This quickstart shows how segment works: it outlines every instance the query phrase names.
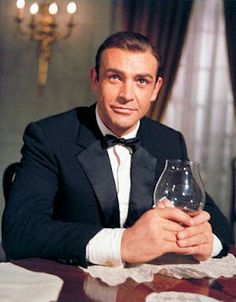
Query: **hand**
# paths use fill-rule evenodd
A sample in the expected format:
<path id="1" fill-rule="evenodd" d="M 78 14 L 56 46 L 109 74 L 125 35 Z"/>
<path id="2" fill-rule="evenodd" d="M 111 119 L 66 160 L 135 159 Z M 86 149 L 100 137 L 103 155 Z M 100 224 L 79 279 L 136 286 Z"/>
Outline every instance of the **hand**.
<path id="1" fill-rule="evenodd" d="M 177 236 L 177 242 L 180 247 L 184 247 L 189 249 L 188 254 L 194 255 L 192 256 L 199 261 L 205 261 L 211 256 L 213 247 L 213 235 L 211 225 L 209 224 L 210 214 L 205 211 L 201 211 L 196 215 L 192 218 L 193 224 L 192 226 L 186 227 L 178 232 L 176 236 Z"/>
<path id="2" fill-rule="evenodd" d="M 210 214 L 205 211 L 201 211 L 191 216 L 192 216 L 193 220 L 193 226 L 187 227 L 179 232 L 177 234 L 178 243 L 180 247 L 184 247 L 189 249 L 187 254 L 192 255 L 199 261 L 203 261 L 208 259 L 211 256 L 213 247 L 213 235 L 211 225 L 209 224 Z M 166 198 L 162 198 L 158 203 L 157 208 L 164 208 L 173 207 L 172 203 Z"/>
<path id="3" fill-rule="evenodd" d="M 194 255 L 192 256 L 199 261 L 207 260 L 211 256 L 213 247 L 213 235 L 211 225 L 209 224 L 210 214 L 205 211 L 201 211 L 191 216 L 193 217 L 193 226 L 184 228 L 184 229 L 177 233 L 177 237 L 179 246 L 182 247 L 189 248 L 188 254 Z M 159 200 L 157 207 L 162 208 L 174 207 L 172 203 L 166 198 L 162 198 L 164 199 Z"/>
<path id="4" fill-rule="evenodd" d="M 121 244 L 121 253 L 122 261 L 133 263 L 146 262 L 169 252 L 181 254 L 188 254 L 189 250 L 189 247 L 182 247 L 178 242 L 176 235 L 185 229 L 183 225 L 191 227 L 192 223 L 192 218 L 187 214 L 176 208 L 158 208 L 158 207 L 144 213 L 136 222 L 132 227 L 126 229 L 123 234 Z"/>

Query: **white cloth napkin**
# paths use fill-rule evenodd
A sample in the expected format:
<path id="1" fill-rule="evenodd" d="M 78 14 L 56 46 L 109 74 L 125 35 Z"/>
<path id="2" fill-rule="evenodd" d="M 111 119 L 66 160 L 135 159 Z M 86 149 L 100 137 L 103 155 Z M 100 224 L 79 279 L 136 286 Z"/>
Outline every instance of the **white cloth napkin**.
<path id="1" fill-rule="evenodd" d="M 206 261 L 198 263 L 192 259 L 187 257 L 171 255 L 157 259 L 155 262 L 148 264 L 142 264 L 132 267 L 127 268 L 119 267 L 109 267 L 93 265 L 88 267 L 87 269 L 81 268 L 95 278 L 100 278 L 102 281 L 111 286 L 115 286 L 125 282 L 128 277 L 139 283 L 144 282 L 151 282 L 157 273 L 181 279 L 182 278 L 196 278 L 196 279 L 208 277 L 208 278 L 231 277 L 236 275 L 236 259 L 233 254 L 229 254 L 225 257 L 221 258 L 211 258 Z"/>
<path id="2" fill-rule="evenodd" d="M 11 263 L 0 263 L 0 302 L 14 302 L 18 301 L 27 302 L 42 302 L 57 301 L 59 294 L 63 284 L 63 280 L 56 276 L 44 273 L 38 272 L 33 272 Z"/>
<path id="3" fill-rule="evenodd" d="M 191 302 L 219 302 L 219 300 L 206 296 L 197 294 L 182 292 L 173 292 L 175 291 L 171 292 L 153 293 L 152 293 L 146 297 L 145 302 Z"/>

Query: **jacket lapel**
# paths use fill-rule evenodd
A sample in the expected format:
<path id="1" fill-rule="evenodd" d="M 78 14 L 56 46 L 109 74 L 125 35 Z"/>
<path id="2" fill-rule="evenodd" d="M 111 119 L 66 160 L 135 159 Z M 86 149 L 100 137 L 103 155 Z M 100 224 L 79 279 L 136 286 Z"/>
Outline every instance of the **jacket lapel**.
<path id="1" fill-rule="evenodd" d="M 99 130 L 96 123 L 95 114 L 94 109 L 90 114 L 90 118 L 91 122 L 89 126 L 82 123 L 80 127 L 77 143 L 81 148 L 79 154 L 76 155 L 87 176 L 94 190 L 96 196 L 101 207 L 103 215 L 103 220 L 104 226 L 115 227 L 119 227 L 119 209 L 116 190 L 115 184 L 110 163 L 108 154 L 106 150 L 102 149 L 101 144 L 101 139 L 102 135 Z"/>
<path id="2" fill-rule="evenodd" d="M 132 155 L 131 170 L 131 183 L 132 183 L 130 195 L 130 201 L 129 206 L 128 217 L 125 224 L 126 227 L 132 225 L 144 212 L 152 207 L 153 202 L 152 197 L 152 193 L 154 184 L 156 164 L 157 160 L 146 150 L 142 146 Z"/>
<path id="3" fill-rule="evenodd" d="M 162 158 L 159 154 L 158 150 L 154 147 L 158 145 L 155 141 L 154 144 L 150 139 L 150 129 L 144 129 L 147 127 L 142 124 L 145 122 L 141 121 L 139 132 L 138 134 L 140 138 L 141 142 L 141 147 L 134 153 L 132 157 L 131 172 L 131 181 L 132 185 L 131 187 L 129 208 L 128 215 L 125 225 L 127 227 L 131 225 L 146 211 L 152 208 L 153 204 L 153 195 L 157 179 L 158 179 L 162 172 L 166 160 Z"/>

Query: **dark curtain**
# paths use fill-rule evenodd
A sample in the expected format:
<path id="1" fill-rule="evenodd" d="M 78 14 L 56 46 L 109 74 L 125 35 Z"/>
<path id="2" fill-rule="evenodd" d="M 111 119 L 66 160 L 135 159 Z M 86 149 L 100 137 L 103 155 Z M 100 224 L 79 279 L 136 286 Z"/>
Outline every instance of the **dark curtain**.
<path id="1" fill-rule="evenodd" d="M 226 34 L 228 53 L 228 57 L 230 73 L 232 88 L 234 100 L 234 108 L 235 118 L 236 116 L 236 1 L 234 0 L 225 0 L 224 3 L 225 22 L 226 30 Z"/>
<path id="2" fill-rule="evenodd" d="M 164 79 L 164 83 L 158 97 L 157 102 L 154 102 L 148 115 L 155 120 L 160 120 L 166 108 L 168 100 L 175 77 L 184 41 L 186 31 L 193 1 L 191 0 L 123 0 L 123 9 L 122 13 L 123 19 L 122 29 L 125 30 L 138 32 L 148 37 L 151 41 L 160 51 L 162 58 L 162 63 L 161 72 Z"/>

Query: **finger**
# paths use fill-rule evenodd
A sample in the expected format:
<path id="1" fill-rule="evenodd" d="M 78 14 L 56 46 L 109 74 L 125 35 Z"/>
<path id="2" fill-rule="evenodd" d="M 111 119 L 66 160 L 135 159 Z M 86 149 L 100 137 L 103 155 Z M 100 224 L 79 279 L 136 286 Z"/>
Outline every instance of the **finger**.
<path id="1" fill-rule="evenodd" d="M 159 208 L 164 208 L 169 207 L 173 208 L 174 206 L 170 200 L 165 197 L 161 198 L 159 201 L 158 199 L 157 206 Z"/>
<path id="2" fill-rule="evenodd" d="M 176 243 L 178 239 L 177 240 L 176 233 L 175 231 L 171 231 L 164 229 L 162 233 L 162 239 L 165 241 L 175 242 Z"/>
<path id="3" fill-rule="evenodd" d="M 188 251 L 186 254 L 193 255 L 193 257 L 199 261 L 204 261 L 206 260 L 211 256 L 212 252 L 212 245 L 206 244 L 204 244 L 200 246 L 193 246 L 188 248 L 187 247 Z"/>
<path id="4" fill-rule="evenodd" d="M 207 233 L 202 233 L 188 238 L 186 239 L 178 239 L 177 242 L 180 247 L 197 246 L 199 246 L 205 244 L 210 244 L 211 242 L 211 236 Z"/>
<path id="5" fill-rule="evenodd" d="M 157 208 L 165 208 L 165 205 L 163 201 L 161 200 L 159 200 L 156 205 Z"/>
<path id="6" fill-rule="evenodd" d="M 196 260 L 201 261 L 205 261 L 211 257 L 212 251 L 210 252 L 206 254 L 207 253 L 201 254 L 193 254 L 193 256 Z M 206 247 L 205 246 L 203 247 L 204 251 L 206 251 Z"/>
<path id="7" fill-rule="evenodd" d="M 179 209 L 175 208 L 171 208 L 169 207 L 160 209 L 156 207 L 156 208 L 152 210 L 155 211 L 156 215 L 163 218 L 174 221 L 183 225 L 190 226 L 193 224 L 192 220 L 194 219 L 189 216 L 189 215 Z"/>
<path id="8" fill-rule="evenodd" d="M 171 232 L 175 234 L 175 237 L 177 233 L 185 229 L 184 228 L 181 224 L 168 220 L 164 219 L 163 220 L 162 222 L 163 230 Z"/>
<path id="9" fill-rule="evenodd" d="M 197 225 L 201 224 L 210 220 L 210 214 L 208 212 L 204 211 L 200 211 L 199 214 L 195 215 L 193 218 L 193 225 Z"/>
<path id="10" fill-rule="evenodd" d="M 180 240 L 188 238 L 204 233 L 209 234 L 209 236 L 212 236 L 212 230 L 211 225 L 207 222 L 204 223 L 200 225 L 196 225 L 191 227 L 185 227 L 185 228 L 181 230 L 176 234 L 177 238 L 178 239 Z"/>
<path id="11" fill-rule="evenodd" d="M 187 247 L 180 247 L 176 242 L 166 241 L 166 245 L 165 243 L 166 248 L 166 252 L 170 253 L 174 253 L 184 255 L 190 255 L 191 253 L 191 248 Z"/>
<path id="12" fill-rule="evenodd" d="M 162 199 L 162 202 L 166 208 L 167 207 L 174 208 L 174 206 L 172 202 L 168 199 L 165 197 Z"/>
<path id="13" fill-rule="evenodd" d="M 174 208 L 174 206 L 172 202 L 166 198 L 166 199 L 163 200 L 163 202 L 166 208 L 167 207 Z"/>

